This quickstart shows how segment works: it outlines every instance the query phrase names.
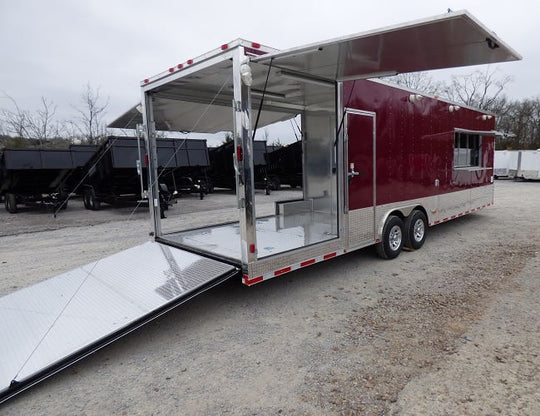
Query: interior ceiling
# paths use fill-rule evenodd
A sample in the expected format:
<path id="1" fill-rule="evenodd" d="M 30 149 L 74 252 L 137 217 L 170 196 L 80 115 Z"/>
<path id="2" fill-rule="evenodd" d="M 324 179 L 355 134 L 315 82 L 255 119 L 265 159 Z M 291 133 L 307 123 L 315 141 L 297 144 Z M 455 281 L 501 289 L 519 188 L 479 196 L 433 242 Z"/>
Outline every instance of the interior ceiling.
<path id="1" fill-rule="evenodd" d="M 233 130 L 232 102 L 233 98 L 232 67 L 230 60 L 202 70 L 159 87 L 152 91 L 153 98 L 154 116 L 157 130 L 211 133 Z M 258 127 L 263 127 L 276 122 L 290 119 L 303 111 L 333 111 L 334 92 L 330 86 L 310 85 L 297 80 L 284 77 L 279 69 L 271 69 L 266 83 L 269 66 L 262 64 L 252 64 L 253 83 L 252 87 L 252 118 L 256 116 L 266 84 L 263 110 L 259 119 Z M 108 126 L 115 128 L 133 128 L 142 122 L 142 114 L 134 107 Z"/>

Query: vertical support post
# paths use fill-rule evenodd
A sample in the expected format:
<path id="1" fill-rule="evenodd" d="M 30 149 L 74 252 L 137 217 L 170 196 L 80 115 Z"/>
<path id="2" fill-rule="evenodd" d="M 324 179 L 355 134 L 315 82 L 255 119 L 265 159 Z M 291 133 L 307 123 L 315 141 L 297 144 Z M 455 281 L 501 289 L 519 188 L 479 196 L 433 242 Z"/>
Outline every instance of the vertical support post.
<path id="1" fill-rule="evenodd" d="M 256 220 L 254 192 L 253 151 L 251 120 L 251 110 L 250 81 L 251 75 L 249 65 L 249 59 L 245 56 L 243 47 L 238 47 L 233 56 L 233 74 L 234 96 L 233 106 L 234 118 L 234 163 L 236 175 L 236 192 L 239 211 L 239 223 L 240 229 L 242 262 L 245 266 L 257 259 L 256 233 Z"/>
<path id="2" fill-rule="evenodd" d="M 157 156 L 155 126 L 153 115 L 153 109 L 152 96 L 150 93 L 143 91 L 142 103 L 143 107 L 143 120 L 148 164 L 147 168 L 148 188 L 148 197 L 151 219 L 154 229 L 154 238 L 161 236 L 161 219 L 157 165 Z"/>
<path id="3" fill-rule="evenodd" d="M 139 177 L 140 187 L 140 198 L 143 199 L 147 196 L 144 188 L 143 171 L 143 164 L 141 148 L 141 136 L 144 139 L 143 125 L 137 124 L 136 128 L 137 146 L 138 150 L 137 171 Z"/>

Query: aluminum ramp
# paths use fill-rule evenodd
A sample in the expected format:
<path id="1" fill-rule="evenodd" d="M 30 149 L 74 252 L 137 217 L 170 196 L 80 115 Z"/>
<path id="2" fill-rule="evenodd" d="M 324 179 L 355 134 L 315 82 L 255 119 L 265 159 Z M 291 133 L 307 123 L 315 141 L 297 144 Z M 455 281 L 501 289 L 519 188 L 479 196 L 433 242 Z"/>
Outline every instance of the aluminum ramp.
<path id="1" fill-rule="evenodd" d="M 57 372 L 204 291 L 224 281 L 238 273 L 238 269 L 234 266 L 156 242 L 147 242 L 0 298 L 0 403 L 49 376 Z"/>

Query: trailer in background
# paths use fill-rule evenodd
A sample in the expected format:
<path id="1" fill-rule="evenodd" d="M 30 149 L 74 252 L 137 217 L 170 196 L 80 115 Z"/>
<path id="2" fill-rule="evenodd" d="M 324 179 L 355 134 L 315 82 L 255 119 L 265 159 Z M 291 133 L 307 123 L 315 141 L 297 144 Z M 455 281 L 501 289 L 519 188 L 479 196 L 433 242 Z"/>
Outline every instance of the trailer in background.
<path id="1" fill-rule="evenodd" d="M 519 151 L 507 150 L 496 150 L 494 158 L 494 175 L 496 179 L 501 178 L 505 178 L 512 179 L 516 177 L 518 172 L 519 160 Z"/>
<path id="2" fill-rule="evenodd" d="M 281 185 L 289 185 L 291 188 L 302 187 L 302 141 L 297 141 L 288 145 L 276 148 L 267 154 L 268 165 L 268 176 L 272 182 L 273 189 L 280 189 Z"/>
<path id="3" fill-rule="evenodd" d="M 84 167 L 83 194 L 85 208 L 92 210 L 99 210 L 102 203 L 113 204 L 122 203 L 147 202 L 147 179 L 146 168 L 147 152 L 145 143 L 136 137 L 111 137 L 107 138 Z M 158 154 L 157 165 L 158 170 L 161 204 L 165 210 L 172 195 L 178 195 L 182 193 L 194 192 L 203 197 L 204 187 L 190 179 L 204 176 L 209 165 L 208 151 L 206 145 L 206 140 L 198 139 L 157 139 Z"/>
<path id="4" fill-rule="evenodd" d="M 234 190 L 236 188 L 235 167 L 234 161 L 235 153 L 234 142 L 226 142 L 217 147 L 209 149 L 210 165 L 209 174 L 213 187 L 217 187 Z M 266 141 L 255 140 L 253 144 L 254 180 L 257 189 L 264 189 L 268 192 L 272 187 L 272 183 L 268 181 L 267 170 L 267 152 Z"/>
<path id="5" fill-rule="evenodd" d="M 540 149 L 538 150 L 523 150 L 519 151 L 519 161 L 518 168 L 517 177 L 526 180 L 536 180 L 540 179 Z"/>
<path id="6" fill-rule="evenodd" d="M 6 148 L 0 154 L 0 194 L 4 197 L 6 210 L 11 213 L 16 213 L 20 204 L 31 206 L 39 206 L 50 207 L 55 210 L 66 209 L 69 190 L 65 182 L 73 168 L 73 162 L 70 150 L 50 149 L 14 149 Z"/>
<path id="7" fill-rule="evenodd" d="M 66 186 L 70 193 L 82 196 L 83 194 L 83 189 L 82 185 L 86 171 L 85 168 L 86 164 L 94 155 L 99 147 L 98 145 L 81 145 L 83 144 L 76 145 L 74 144 L 69 147 L 73 164 L 73 169 L 66 179 Z"/>

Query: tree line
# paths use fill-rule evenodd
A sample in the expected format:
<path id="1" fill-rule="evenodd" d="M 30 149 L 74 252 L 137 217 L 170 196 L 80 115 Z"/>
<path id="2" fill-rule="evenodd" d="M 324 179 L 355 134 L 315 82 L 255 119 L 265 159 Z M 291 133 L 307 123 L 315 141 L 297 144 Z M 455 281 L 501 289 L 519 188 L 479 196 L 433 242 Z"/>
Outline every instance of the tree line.
<path id="1" fill-rule="evenodd" d="M 497 150 L 517 150 L 540 149 L 540 97 L 527 98 L 516 100 L 509 100 L 504 93 L 505 89 L 513 79 L 496 68 L 488 67 L 484 70 L 478 70 L 468 74 L 452 76 L 448 82 L 435 81 L 429 73 L 424 72 L 401 74 L 389 79 L 395 83 L 432 95 L 436 95 L 454 102 L 483 110 L 495 114 L 496 118 L 496 129 L 499 133 L 495 141 Z"/>
<path id="2" fill-rule="evenodd" d="M 78 105 L 71 105 L 75 116 L 70 120 L 59 120 L 56 115 L 58 108 L 54 102 L 42 96 L 38 110 L 32 111 L 20 107 L 15 99 L 4 92 L 2 98 L 10 105 L 0 108 L 0 147 L 53 147 L 57 148 L 66 147 L 73 143 L 98 144 L 107 137 L 107 130 L 105 118 L 109 100 L 102 97 L 99 88 L 94 88 L 88 83 L 80 94 Z"/>
<path id="3" fill-rule="evenodd" d="M 478 70 L 469 74 L 452 76 L 449 81 L 435 81 L 429 73 L 421 72 L 397 75 L 386 79 L 397 84 L 435 96 L 490 112 L 496 115 L 496 129 L 500 134 L 496 136 L 496 149 L 540 149 L 540 97 L 527 98 L 516 100 L 509 100 L 503 92 L 512 79 L 497 69 L 488 67 L 484 70 Z M 4 97 L 10 105 L 0 109 L 0 147 L 23 147 L 34 146 L 63 147 L 73 143 L 98 144 L 107 136 L 107 129 L 104 121 L 109 100 L 102 97 L 99 89 L 87 84 L 82 91 L 78 105 L 73 105 L 75 117 L 71 120 L 59 121 L 56 116 L 57 106 L 49 99 L 42 97 L 40 108 L 34 112 L 20 108 L 15 99 L 4 93 Z"/>

